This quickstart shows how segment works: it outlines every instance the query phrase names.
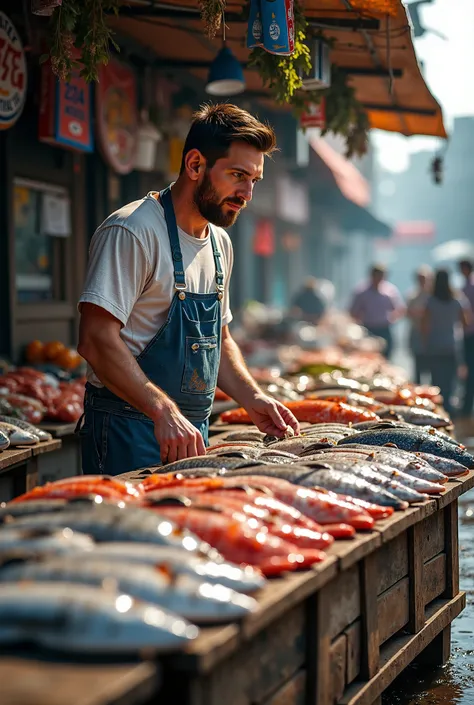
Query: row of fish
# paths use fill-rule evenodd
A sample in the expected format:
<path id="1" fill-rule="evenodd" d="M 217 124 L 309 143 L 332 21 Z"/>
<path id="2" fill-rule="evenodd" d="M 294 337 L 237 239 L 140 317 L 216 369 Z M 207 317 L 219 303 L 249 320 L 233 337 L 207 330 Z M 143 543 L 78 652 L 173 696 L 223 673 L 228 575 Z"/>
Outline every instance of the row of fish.
<path id="1" fill-rule="evenodd" d="M 47 432 L 33 425 L 26 421 L 5 415 L 0 415 L 0 451 L 20 446 L 27 446 L 46 441 L 51 440 L 52 436 Z"/>

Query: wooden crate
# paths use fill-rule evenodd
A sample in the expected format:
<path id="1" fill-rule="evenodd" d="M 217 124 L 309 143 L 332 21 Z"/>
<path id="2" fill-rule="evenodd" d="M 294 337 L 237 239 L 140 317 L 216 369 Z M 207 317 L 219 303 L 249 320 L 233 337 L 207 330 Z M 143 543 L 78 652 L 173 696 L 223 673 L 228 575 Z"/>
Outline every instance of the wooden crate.
<path id="1" fill-rule="evenodd" d="M 376 530 L 360 535 L 352 541 L 336 541 L 326 562 L 305 573 L 289 575 L 269 582 L 259 597 L 260 610 L 240 623 L 218 628 L 205 629 L 186 654 L 168 659 L 163 665 L 164 683 L 159 705 L 178 702 L 187 705 L 374 705 L 385 689 L 407 665 L 419 657 L 431 663 L 443 663 L 449 655 L 450 624 L 465 606 L 465 595 L 459 592 L 457 497 L 474 486 L 474 471 L 465 479 L 448 483 L 445 494 L 378 523 Z"/>

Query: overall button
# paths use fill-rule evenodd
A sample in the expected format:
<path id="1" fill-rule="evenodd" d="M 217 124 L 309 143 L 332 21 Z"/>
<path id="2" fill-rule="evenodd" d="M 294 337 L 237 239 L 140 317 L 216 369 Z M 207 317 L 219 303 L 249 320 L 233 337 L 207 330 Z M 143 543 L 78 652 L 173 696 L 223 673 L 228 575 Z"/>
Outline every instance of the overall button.
<path id="1" fill-rule="evenodd" d="M 185 293 L 182 291 L 180 292 L 179 292 L 178 296 L 180 300 L 184 300 L 186 297 Z"/>
<path id="2" fill-rule="evenodd" d="M 191 347 L 193 351 L 197 351 L 199 349 L 200 345 L 197 343 L 193 343 Z"/>

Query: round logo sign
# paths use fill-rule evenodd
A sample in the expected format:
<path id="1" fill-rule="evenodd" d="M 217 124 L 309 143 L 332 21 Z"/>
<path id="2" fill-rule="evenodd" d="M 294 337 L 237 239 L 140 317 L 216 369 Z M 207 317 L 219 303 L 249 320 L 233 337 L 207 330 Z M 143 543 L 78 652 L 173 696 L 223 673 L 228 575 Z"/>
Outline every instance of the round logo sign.
<path id="1" fill-rule="evenodd" d="M 270 24 L 269 31 L 269 33 L 272 40 L 277 41 L 280 35 L 280 28 L 278 24 L 274 21 Z"/>
<path id="2" fill-rule="evenodd" d="M 0 12 L 0 129 L 6 129 L 12 126 L 20 116 L 25 103 L 27 83 L 27 71 L 25 55 L 22 44 L 17 31 L 12 23 L 4 13 Z"/>

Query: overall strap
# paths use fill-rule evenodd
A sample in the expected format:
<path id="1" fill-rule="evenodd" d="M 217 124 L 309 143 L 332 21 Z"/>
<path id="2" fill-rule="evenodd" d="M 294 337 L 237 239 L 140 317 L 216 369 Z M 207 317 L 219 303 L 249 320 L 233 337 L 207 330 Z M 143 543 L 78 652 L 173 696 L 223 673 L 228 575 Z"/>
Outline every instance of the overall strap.
<path id="1" fill-rule="evenodd" d="M 216 239 L 214 235 L 212 227 L 209 224 L 210 231 L 210 235 L 216 271 L 216 288 L 218 292 L 223 292 L 224 288 L 223 281 L 224 283 L 224 276 L 221 267 L 220 258 L 221 260 L 221 254 L 218 248 Z"/>
<path id="2" fill-rule="evenodd" d="M 174 209 L 172 201 L 170 186 L 159 193 L 160 201 L 163 207 L 170 242 L 174 273 L 175 290 L 185 290 L 186 286 L 183 259 L 179 241 L 178 231 Z"/>

